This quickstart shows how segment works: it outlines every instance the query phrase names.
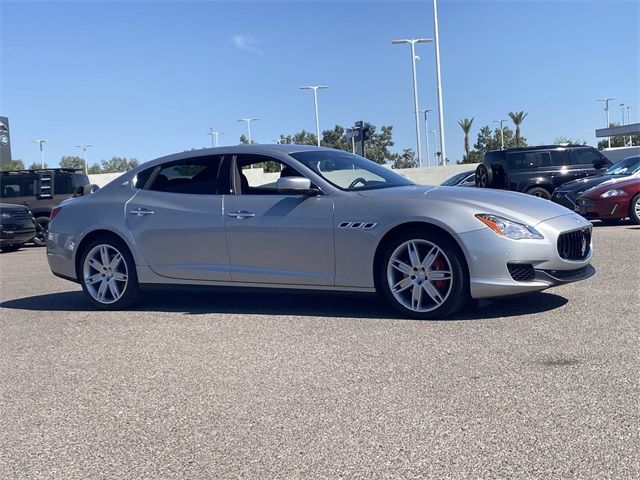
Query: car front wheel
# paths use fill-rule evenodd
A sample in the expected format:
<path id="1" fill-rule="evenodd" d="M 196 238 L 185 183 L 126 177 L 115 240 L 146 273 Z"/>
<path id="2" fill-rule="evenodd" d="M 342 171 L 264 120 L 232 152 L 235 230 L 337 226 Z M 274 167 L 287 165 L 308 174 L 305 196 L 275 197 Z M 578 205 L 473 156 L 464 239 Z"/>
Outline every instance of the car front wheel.
<path id="1" fill-rule="evenodd" d="M 395 238 L 387 247 L 380 268 L 377 284 L 380 292 L 392 306 L 407 316 L 419 319 L 434 319 L 452 316 L 470 300 L 468 275 L 464 256 L 448 237 L 442 234 L 431 232 L 410 232 Z"/>
<path id="2" fill-rule="evenodd" d="M 640 224 L 640 192 L 633 197 L 630 203 L 629 216 L 632 222 L 637 225 Z"/>
<path id="3" fill-rule="evenodd" d="M 84 250 L 79 270 L 79 280 L 86 296 L 97 308 L 108 310 L 116 310 L 123 309 L 133 304 L 139 292 L 139 288 L 134 261 L 126 245 L 121 240 L 114 238 L 103 238 L 92 241 Z"/>
<path id="4" fill-rule="evenodd" d="M 544 188 L 539 187 L 535 187 L 530 189 L 525 192 L 530 195 L 531 195 L 548 200 L 552 199 L 551 198 L 551 195 L 549 191 Z"/>

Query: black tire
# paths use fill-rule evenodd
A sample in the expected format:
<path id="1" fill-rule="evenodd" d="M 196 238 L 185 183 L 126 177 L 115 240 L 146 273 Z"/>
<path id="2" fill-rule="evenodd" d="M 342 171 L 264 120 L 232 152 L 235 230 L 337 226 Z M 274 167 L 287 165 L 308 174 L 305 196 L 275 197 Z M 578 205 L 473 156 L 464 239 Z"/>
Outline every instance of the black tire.
<path id="1" fill-rule="evenodd" d="M 536 187 L 529 189 L 524 193 L 548 200 L 552 199 L 551 198 L 551 193 L 546 189 L 542 187 Z"/>
<path id="2" fill-rule="evenodd" d="M 485 164 L 481 163 L 476 169 L 475 178 L 474 177 L 476 187 L 481 188 L 490 188 L 494 187 L 495 179 L 495 175 L 493 174 L 493 170 L 490 165 L 488 168 Z"/>
<path id="3" fill-rule="evenodd" d="M 35 219 L 36 234 L 32 241 L 36 246 L 41 247 L 46 246 L 48 232 L 48 228 L 50 220 L 49 217 L 42 216 Z"/>
<path id="4" fill-rule="evenodd" d="M 79 261 L 77 265 L 77 278 L 87 299 L 96 307 L 103 310 L 120 310 L 125 309 L 133 305 L 139 296 L 139 285 L 134 260 L 126 244 L 120 238 L 110 235 L 108 236 L 102 236 L 92 240 L 85 246 L 83 246 Z M 123 286 L 120 282 L 119 285 L 123 290 L 120 297 L 114 301 L 108 301 L 113 299 L 113 295 L 109 292 L 109 298 L 105 298 L 105 301 L 98 301 L 90 291 L 85 278 L 85 261 L 90 253 L 97 247 L 102 245 L 107 246 L 121 254 L 125 266 L 126 280 Z M 100 272 L 97 268 L 91 267 L 92 276 L 98 275 Z M 106 274 L 102 274 L 103 277 L 111 274 L 111 270 Z"/>
<path id="5" fill-rule="evenodd" d="M 630 203 L 629 212 L 629 217 L 632 223 L 638 225 L 640 224 L 640 192 L 633 197 Z"/>
<path id="6" fill-rule="evenodd" d="M 383 298 L 394 308 L 407 317 L 418 319 L 440 319 L 452 316 L 468 303 L 470 298 L 468 269 L 464 255 L 454 241 L 442 233 L 418 229 L 399 234 L 386 245 L 380 264 L 375 272 L 376 278 L 376 289 L 379 296 Z M 435 246 L 444 253 L 444 260 L 449 262 L 451 270 L 451 276 L 450 285 L 442 303 L 429 311 L 416 311 L 402 304 L 392 293 L 390 283 L 397 279 L 391 279 L 388 272 L 394 270 L 389 265 L 392 255 L 406 243 L 412 240 L 423 241 Z M 429 293 L 425 298 L 431 303 L 436 305 Z M 431 283 L 431 287 L 439 288 L 436 281 Z M 430 247 L 428 245 L 423 252 L 427 252 Z M 418 288 L 414 283 L 410 289 Z M 401 281 L 410 281 L 408 277 Z M 426 284 L 428 280 L 422 280 Z M 422 287 L 427 291 L 426 286 Z"/>
<path id="7" fill-rule="evenodd" d="M 14 252 L 18 250 L 23 247 L 23 244 L 13 244 L 11 245 L 7 245 L 0 247 L 0 250 L 4 253 Z"/>

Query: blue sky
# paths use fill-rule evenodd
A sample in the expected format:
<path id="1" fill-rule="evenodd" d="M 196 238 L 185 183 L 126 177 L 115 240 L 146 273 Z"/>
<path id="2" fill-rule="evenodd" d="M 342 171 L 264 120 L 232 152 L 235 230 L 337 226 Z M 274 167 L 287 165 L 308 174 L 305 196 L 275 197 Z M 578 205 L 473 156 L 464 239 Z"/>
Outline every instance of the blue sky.
<path id="1" fill-rule="evenodd" d="M 415 147 L 409 47 L 389 45 L 394 38 L 433 37 L 431 1 L 277 2 L 124 2 L 108 1 L 42 2 L 1 0 L 0 114 L 10 116 L 13 156 L 30 164 L 39 157 L 33 138 L 47 138 L 46 161 L 52 166 L 64 154 L 81 154 L 75 145 L 90 142 L 89 162 L 117 155 L 146 159 L 209 144 L 208 127 L 224 131 L 221 144 L 235 144 L 246 128 L 235 119 L 249 116 L 260 117 L 251 130 L 259 143 L 270 143 L 280 134 L 315 128 L 311 93 L 297 88 L 313 82 L 332 86 L 319 94 L 321 130 L 361 119 L 394 126 L 395 149 Z M 517 109 L 529 112 L 522 129 L 530 143 L 550 142 L 561 134 L 595 144 L 594 130 L 605 125 L 604 112 L 595 99 L 604 96 L 616 97 L 610 116 L 620 122 L 620 102 L 640 107 L 640 1 L 439 1 L 439 14 L 447 155 L 454 160 L 462 157 L 463 137 L 456 119 L 475 116 L 472 142 L 480 127 Z M 436 105 L 434 44 L 419 45 L 418 79 L 421 108 Z M 631 121 L 640 121 L 640 108 L 631 111 Z M 436 115 L 430 116 L 430 128 L 436 128 Z"/>

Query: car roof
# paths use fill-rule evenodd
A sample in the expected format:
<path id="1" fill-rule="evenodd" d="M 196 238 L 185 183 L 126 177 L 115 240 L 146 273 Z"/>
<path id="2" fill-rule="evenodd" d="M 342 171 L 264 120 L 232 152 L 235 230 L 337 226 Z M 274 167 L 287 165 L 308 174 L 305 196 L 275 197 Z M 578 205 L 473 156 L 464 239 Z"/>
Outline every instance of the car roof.
<path id="1" fill-rule="evenodd" d="M 568 144 L 564 144 L 560 145 L 557 144 L 553 145 L 541 145 L 537 146 L 517 147 L 508 148 L 503 150 L 498 149 L 490 151 L 486 153 L 503 152 L 508 152 L 506 153 L 515 152 L 525 151 L 548 150 L 553 150 L 571 148 L 587 148 L 591 149 L 594 148 L 588 145 Z"/>

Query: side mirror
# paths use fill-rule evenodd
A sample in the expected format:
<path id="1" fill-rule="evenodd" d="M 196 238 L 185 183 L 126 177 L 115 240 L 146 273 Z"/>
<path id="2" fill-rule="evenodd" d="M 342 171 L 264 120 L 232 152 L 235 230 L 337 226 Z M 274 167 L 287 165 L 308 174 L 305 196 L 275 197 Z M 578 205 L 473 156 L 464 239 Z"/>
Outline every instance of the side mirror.
<path id="1" fill-rule="evenodd" d="M 319 193 L 317 189 L 312 189 L 310 179 L 302 177 L 284 177 L 278 179 L 276 184 L 277 186 L 278 192 L 288 194 L 316 195 Z"/>
<path id="2" fill-rule="evenodd" d="M 599 159 L 594 162 L 594 168 L 597 169 L 601 169 L 608 165 L 607 164 L 608 162 L 604 159 Z"/>
<path id="3" fill-rule="evenodd" d="M 87 195 L 95 192 L 101 188 L 97 185 L 95 184 L 89 184 L 81 188 L 83 189 L 83 195 Z"/>

